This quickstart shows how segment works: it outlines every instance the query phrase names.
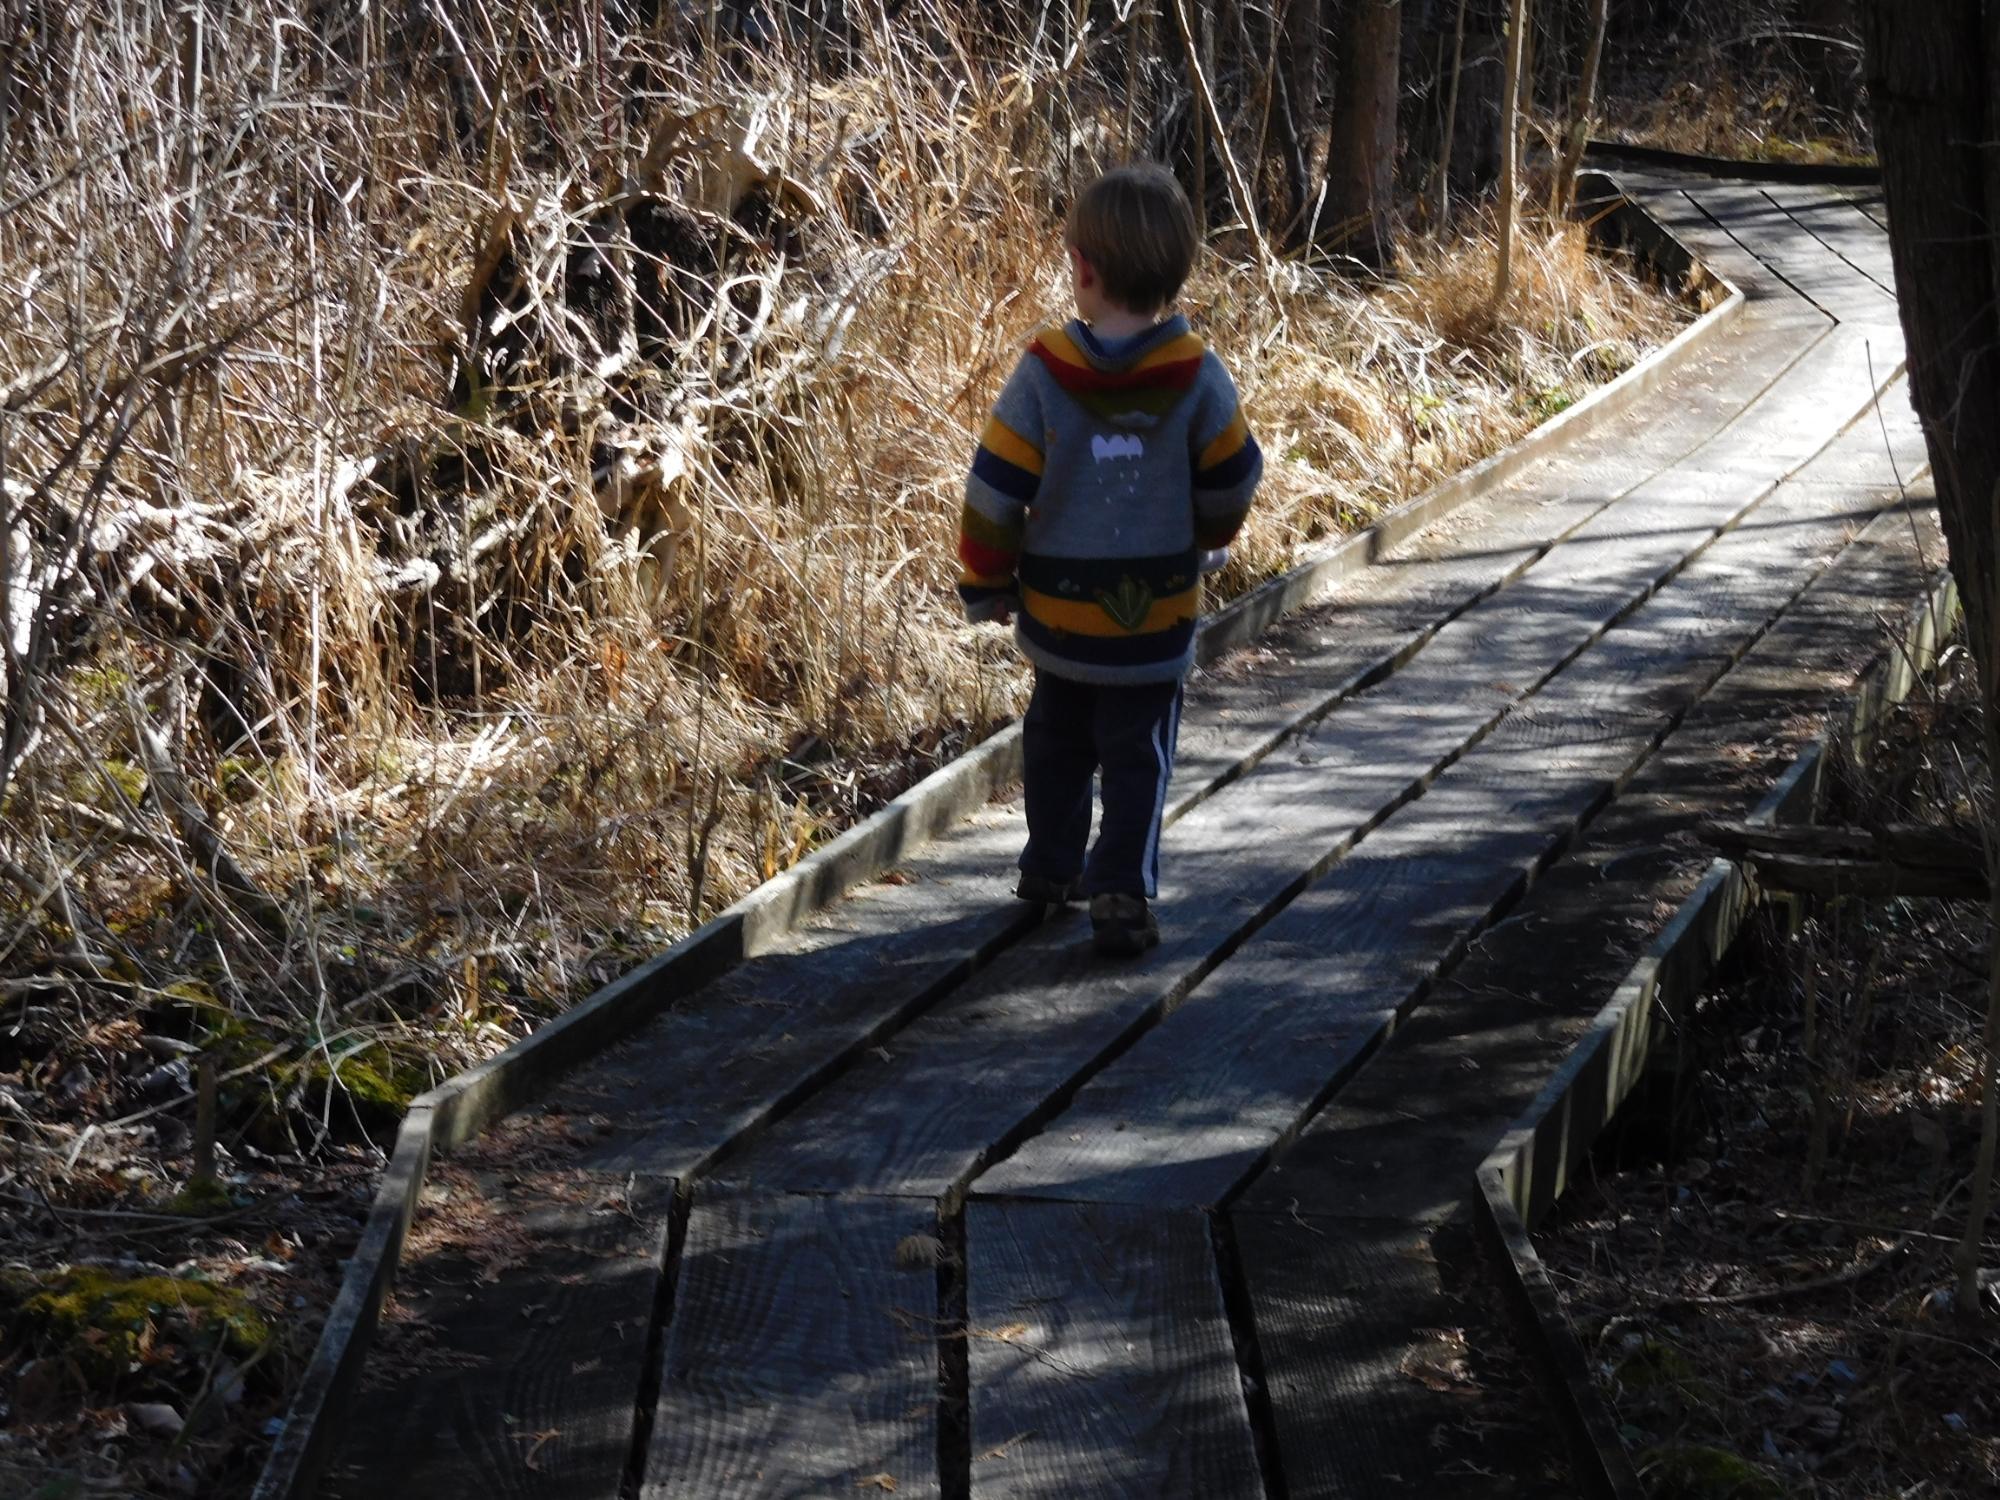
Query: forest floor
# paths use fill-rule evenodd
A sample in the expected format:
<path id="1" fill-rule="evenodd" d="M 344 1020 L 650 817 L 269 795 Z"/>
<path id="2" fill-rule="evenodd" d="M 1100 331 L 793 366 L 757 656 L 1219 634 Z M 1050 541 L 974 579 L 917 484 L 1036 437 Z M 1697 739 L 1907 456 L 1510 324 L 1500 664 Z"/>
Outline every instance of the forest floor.
<path id="1" fill-rule="evenodd" d="M 1953 1306 L 1952 1254 L 1961 1236 L 1979 1129 L 1978 1061 L 1991 930 L 1978 904 L 1855 900 L 1766 915 L 1676 1039 L 1672 1059 L 1627 1108 L 1538 1237 L 1650 1493 L 1685 1500 L 1986 1496 L 2000 1487 L 2000 1297 L 1968 1319 Z M 1884 816 L 1973 823 L 1990 799 L 1963 652 L 1931 695 L 1897 711 L 1867 767 L 1850 769 L 1825 818 L 1865 826 Z M 2000 1269 L 2000 1214 L 1989 1220 L 1983 1262 Z"/>

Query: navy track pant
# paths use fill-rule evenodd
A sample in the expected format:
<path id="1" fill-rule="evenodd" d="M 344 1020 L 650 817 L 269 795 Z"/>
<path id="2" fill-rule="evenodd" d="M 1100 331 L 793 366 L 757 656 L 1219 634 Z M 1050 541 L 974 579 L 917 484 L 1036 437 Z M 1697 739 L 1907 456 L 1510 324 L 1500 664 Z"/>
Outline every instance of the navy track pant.
<path id="1" fill-rule="evenodd" d="M 1065 881 L 1082 874 L 1084 894 L 1120 893 L 1153 897 L 1157 892 L 1160 832 L 1183 702 L 1182 681 L 1110 686 L 1071 681 L 1039 670 L 1023 727 L 1025 803 L 1030 837 L 1019 862 L 1023 872 Z M 1093 772 L 1101 772 L 1102 819 L 1096 843 L 1085 860 L 1091 820 Z"/>

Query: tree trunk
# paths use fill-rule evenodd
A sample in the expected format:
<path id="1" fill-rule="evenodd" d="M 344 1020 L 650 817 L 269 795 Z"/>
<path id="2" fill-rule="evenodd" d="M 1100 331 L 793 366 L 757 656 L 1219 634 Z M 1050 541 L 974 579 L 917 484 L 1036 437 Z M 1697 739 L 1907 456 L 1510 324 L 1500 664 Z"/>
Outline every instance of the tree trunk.
<path id="1" fill-rule="evenodd" d="M 1275 73 L 1276 118 L 1288 199 L 1283 243 L 1294 247 L 1310 217 L 1314 193 L 1310 137 L 1316 119 L 1321 88 L 1321 0 L 1283 0 L 1278 22 L 1282 55 Z"/>
<path id="2" fill-rule="evenodd" d="M 1499 240 L 1494 302 L 1496 317 L 1511 292 L 1513 245 L 1518 206 L 1519 98 L 1528 14 L 1527 0 L 1512 0 L 1506 45 L 1501 120 L 1502 150 L 1499 213 Z"/>
<path id="3" fill-rule="evenodd" d="M 1922 421 L 1936 476 L 1940 515 L 1988 702 L 2000 656 L 1995 644 L 1996 486 L 2000 479 L 2000 332 L 1994 299 L 2000 284 L 1988 197 L 1987 153 L 1989 72 L 1981 0 L 1871 0 L 1866 9 L 1869 87 L 1889 209 L 1892 245 L 1913 398 Z"/>
<path id="4" fill-rule="evenodd" d="M 1999 107 L 1993 74 L 2000 61 L 2000 0 L 1868 0 L 1862 7 L 1868 86 L 1890 215 L 1892 246 L 1912 391 L 1932 460 L 1940 516 L 1979 674 L 1990 771 L 2000 771 L 2000 644 L 1996 637 L 1996 588 L 2000 588 L 2000 421 L 2000 319 L 1995 310 L 2000 264 L 1993 209 L 2000 201 L 2000 167 L 1989 147 Z M 1966 1232 L 1956 1259 L 1959 1308 L 1970 1317 L 1979 1307 L 1977 1276 L 2000 1131 L 2000 1086 L 1996 1086 L 1996 1051 L 2000 1049 L 2000 941 L 1993 944 L 1982 1070 L 1982 1132 Z M 2000 869 L 1989 828 L 1987 857 L 1995 931 L 2000 934 Z"/>
<path id="5" fill-rule="evenodd" d="M 1456 23 L 1439 148 L 1439 155 L 1435 170 L 1435 202 L 1434 217 L 1436 233 L 1442 233 L 1448 219 L 1453 148 L 1457 127 L 1458 109 L 1464 68 L 1466 25 L 1470 0 L 1458 0 Z"/>
<path id="6" fill-rule="evenodd" d="M 1336 55 L 1335 94 L 1328 149 L 1326 206 L 1320 222 L 1320 243 L 1371 268 L 1382 269 L 1393 261 L 1394 239 L 1392 221 L 1402 10 L 1400 0 L 1348 0 Z"/>
<path id="7" fill-rule="evenodd" d="M 1608 23 L 1609 0 L 1590 0 L 1591 6 L 1585 56 L 1568 139 L 1565 144 L 1552 195 L 1552 212 L 1559 218 L 1568 213 L 1573 202 L 1576 177 L 1588 139 L 1595 124 L 1598 79 Z"/>

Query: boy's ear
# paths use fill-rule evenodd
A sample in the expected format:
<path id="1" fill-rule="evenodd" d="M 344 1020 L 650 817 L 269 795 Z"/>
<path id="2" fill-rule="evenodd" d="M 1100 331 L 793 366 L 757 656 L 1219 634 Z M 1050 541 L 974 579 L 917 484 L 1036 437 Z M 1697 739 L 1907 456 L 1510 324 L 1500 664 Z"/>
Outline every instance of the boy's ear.
<path id="1" fill-rule="evenodd" d="M 1095 285 L 1097 278 L 1095 267 L 1081 253 L 1076 247 L 1070 246 L 1069 251 L 1079 286 L 1088 288 Z"/>

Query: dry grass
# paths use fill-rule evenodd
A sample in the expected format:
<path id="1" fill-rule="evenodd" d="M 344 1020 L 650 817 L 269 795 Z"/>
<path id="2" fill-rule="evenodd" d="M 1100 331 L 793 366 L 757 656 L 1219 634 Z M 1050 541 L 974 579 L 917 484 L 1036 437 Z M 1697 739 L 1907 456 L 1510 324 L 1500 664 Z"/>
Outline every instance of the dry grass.
<path id="1" fill-rule="evenodd" d="M 63 1055 L 64 1018 L 86 1001 L 211 1048 L 242 1032 L 334 1063 L 363 1043 L 387 1043 L 392 1095 L 486 1053 L 768 876 L 1014 712 L 1024 676 L 1004 638 L 962 625 L 951 588 L 956 497 L 972 434 L 1027 332 L 1062 311 L 1056 224 L 1074 173 L 1114 149 L 1124 115 L 1080 64 L 982 34 L 936 3 L 856 31 L 843 68 L 783 45 L 720 68 L 693 50 L 607 29 L 597 8 L 431 9 L 429 21 L 315 20 L 290 0 L 255 0 L 205 27 L 166 7 L 48 6 L 7 24 L 15 89 L 0 168 L 0 415 L 9 738 L 0 750 L 0 990 L 24 1083 Z M 1676 314 L 1564 228 L 1532 228 L 1516 300 L 1499 326 L 1485 310 L 1491 253 L 1475 224 L 1465 239 L 1414 247 L 1399 279 L 1372 289 L 1290 262 L 1266 285 L 1239 237 L 1220 236 L 1186 301 L 1234 364 L 1273 469 L 1223 587 L 1238 590 L 1513 437 L 1634 359 Z M 150 1138 L 56 1116 L 29 1137 L 37 1160 L 117 1159 Z"/>

